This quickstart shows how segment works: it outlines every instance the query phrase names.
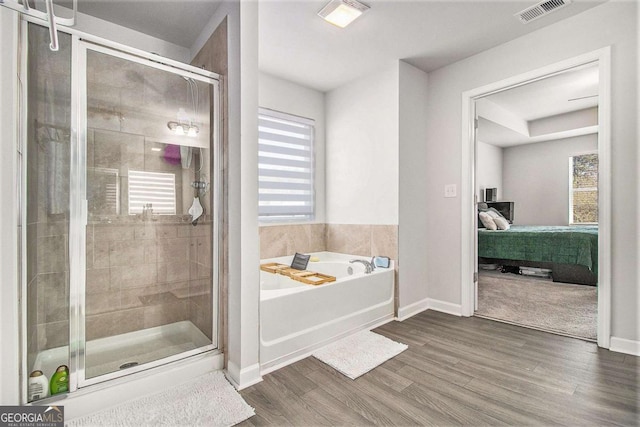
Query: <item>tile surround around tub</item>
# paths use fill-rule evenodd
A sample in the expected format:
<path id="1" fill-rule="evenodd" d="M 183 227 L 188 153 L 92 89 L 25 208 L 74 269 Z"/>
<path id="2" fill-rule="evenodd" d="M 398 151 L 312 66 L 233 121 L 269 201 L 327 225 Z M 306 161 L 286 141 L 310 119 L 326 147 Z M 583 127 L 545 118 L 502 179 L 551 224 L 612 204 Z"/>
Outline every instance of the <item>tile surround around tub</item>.
<path id="1" fill-rule="evenodd" d="M 297 252 L 303 253 L 324 251 L 326 247 L 326 224 L 297 224 L 295 225 L 283 225 L 261 226 L 259 230 L 260 242 L 260 255 L 261 259 L 292 255 Z"/>
<path id="2" fill-rule="evenodd" d="M 396 260 L 398 251 L 397 247 L 398 225 L 329 224 L 297 224 L 295 225 L 277 225 L 260 227 L 260 241 L 261 259 L 292 255 L 296 252 L 306 253 L 310 252 L 327 251 L 365 256 L 384 255 Z"/>

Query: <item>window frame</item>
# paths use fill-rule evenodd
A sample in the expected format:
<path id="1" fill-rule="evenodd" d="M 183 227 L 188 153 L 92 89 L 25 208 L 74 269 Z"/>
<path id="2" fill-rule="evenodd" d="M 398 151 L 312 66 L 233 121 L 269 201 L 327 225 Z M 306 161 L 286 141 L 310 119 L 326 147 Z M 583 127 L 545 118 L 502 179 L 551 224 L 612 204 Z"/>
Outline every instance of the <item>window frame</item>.
<path id="1" fill-rule="evenodd" d="M 258 112 L 258 122 L 262 116 L 287 121 L 310 127 L 309 142 L 310 167 L 309 175 L 311 182 L 310 188 L 311 194 L 311 214 L 300 214 L 290 213 L 271 217 L 261 215 L 260 210 L 260 205 L 258 205 L 258 221 L 260 225 L 269 225 L 299 223 L 311 223 L 315 221 L 317 215 L 316 186 L 316 171 L 315 120 L 313 119 L 264 107 L 259 107 Z M 258 191 L 260 191 L 260 182 L 258 181 Z M 258 193 L 258 204 L 260 201 L 260 193 Z M 258 169 L 258 179 L 261 175 Z"/>
<path id="2" fill-rule="evenodd" d="M 599 186 L 600 160 L 598 151 L 590 151 L 568 156 L 569 164 L 568 185 L 569 189 L 568 212 L 568 223 L 570 226 L 593 225 L 599 225 L 599 214 L 598 217 L 598 221 L 594 222 L 574 222 L 574 191 L 591 191 L 595 190 L 599 201 L 599 195 L 600 191 Z M 587 155 L 594 155 L 598 156 L 598 181 L 596 187 L 588 187 L 576 189 L 573 187 L 574 163 L 574 158 Z"/>

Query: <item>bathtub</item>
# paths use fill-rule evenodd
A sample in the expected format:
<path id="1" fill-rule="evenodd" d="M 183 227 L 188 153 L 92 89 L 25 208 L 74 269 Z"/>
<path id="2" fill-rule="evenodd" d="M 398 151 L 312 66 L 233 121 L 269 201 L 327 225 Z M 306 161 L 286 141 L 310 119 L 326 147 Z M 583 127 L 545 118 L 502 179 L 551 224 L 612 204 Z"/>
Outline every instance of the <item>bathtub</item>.
<path id="1" fill-rule="evenodd" d="M 307 356 L 321 346 L 362 329 L 371 329 L 394 319 L 394 267 L 393 262 L 388 269 L 377 268 L 370 274 L 365 274 L 365 267 L 359 263 L 348 263 L 353 259 L 371 260 L 361 256 L 323 252 L 310 254 L 319 258 L 319 262 L 309 262 L 307 270 L 335 276 L 337 281 L 315 286 L 301 283 L 285 276 L 261 271 L 260 312 L 260 358 L 261 372 L 265 374 Z M 290 265 L 294 256 L 289 256 L 262 260 L 261 263 L 274 262 Z"/>

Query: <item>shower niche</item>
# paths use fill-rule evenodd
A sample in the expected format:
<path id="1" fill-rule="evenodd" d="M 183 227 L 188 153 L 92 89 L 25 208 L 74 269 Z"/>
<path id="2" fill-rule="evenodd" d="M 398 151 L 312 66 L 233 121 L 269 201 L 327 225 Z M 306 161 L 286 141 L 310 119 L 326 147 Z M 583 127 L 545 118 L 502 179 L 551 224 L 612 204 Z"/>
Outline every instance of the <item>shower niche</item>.
<path id="1" fill-rule="evenodd" d="M 69 366 L 69 391 L 216 349 L 218 345 L 218 241 L 219 191 L 218 138 L 219 84 L 216 75 L 177 64 L 151 60 L 60 33 L 58 52 L 48 51 L 48 28 L 29 23 L 24 32 L 27 43 L 25 69 L 21 71 L 25 81 L 26 153 L 24 160 L 23 217 L 27 225 L 23 237 L 23 308 L 26 312 L 23 379 L 38 369 L 49 379 L 59 365 Z"/>

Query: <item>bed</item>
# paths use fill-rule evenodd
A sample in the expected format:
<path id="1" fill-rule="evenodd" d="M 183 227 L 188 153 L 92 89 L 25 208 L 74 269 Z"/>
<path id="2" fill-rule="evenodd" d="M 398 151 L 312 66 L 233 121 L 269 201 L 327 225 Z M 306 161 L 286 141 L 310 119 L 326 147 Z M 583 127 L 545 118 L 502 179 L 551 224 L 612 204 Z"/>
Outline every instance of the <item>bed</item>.
<path id="1" fill-rule="evenodd" d="M 523 226 L 513 225 L 507 230 L 496 230 L 478 229 L 478 255 L 480 263 L 493 263 L 503 265 L 512 265 L 547 268 L 552 270 L 553 281 L 593 285 L 597 284 L 598 264 L 598 226 Z"/>

